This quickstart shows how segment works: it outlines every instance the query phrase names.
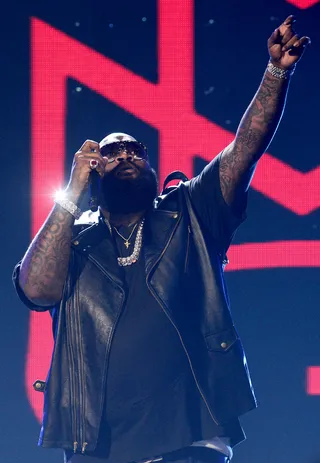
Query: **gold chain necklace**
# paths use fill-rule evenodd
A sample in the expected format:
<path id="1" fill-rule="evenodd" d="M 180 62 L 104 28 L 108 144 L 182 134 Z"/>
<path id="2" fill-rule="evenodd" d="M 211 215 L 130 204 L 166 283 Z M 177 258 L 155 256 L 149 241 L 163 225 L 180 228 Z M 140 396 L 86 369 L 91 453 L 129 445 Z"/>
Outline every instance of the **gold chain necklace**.
<path id="1" fill-rule="evenodd" d="M 128 238 L 126 238 L 118 231 L 116 227 L 113 227 L 117 234 L 124 240 L 124 245 L 126 246 L 127 250 L 131 244 L 129 241 L 131 238 L 138 224 L 138 221 L 133 228 Z"/>

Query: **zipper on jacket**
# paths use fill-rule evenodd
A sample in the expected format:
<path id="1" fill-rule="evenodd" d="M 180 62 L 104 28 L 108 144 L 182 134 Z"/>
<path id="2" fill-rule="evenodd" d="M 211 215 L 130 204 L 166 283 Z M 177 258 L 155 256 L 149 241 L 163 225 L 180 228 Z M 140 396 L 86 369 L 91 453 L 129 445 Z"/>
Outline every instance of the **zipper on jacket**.
<path id="1" fill-rule="evenodd" d="M 72 340 L 74 328 L 74 321 L 71 315 L 70 319 L 70 323 L 67 323 L 68 337 L 68 347 L 70 355 L 70 368 L 71 372 L 70 379 L 70 385 L 72 397 L 77 397 L 76 386 L 74 379 L 75 377 L 75 366 L 74 362 L 75 356 Z M 78 429 L 78 412 L 77 407 L 73 402 L 72 409 L 72 427 L 74 434 L 73 451 L 75 453 L 77 452 L 78 444 L 77 427 Z"/>
<path id="2" fill-rule="evenodd" d="M 79 414 L 79 418 L 78 422 L 79 426 L 79 443 L 81 447 L 81 453 L 84 453 L 85 447 L 83 443 L 84 442 L 85 428 L 85 418 L 84 413 L 85 409 L 84 392 L 85 387 L 84 374 L 84 363 L 83 358 L 84 358 L 81 339 L 80 320 L 79 305 L 77 299 L 76 304 L 79 310 L 73 310 L 76 317 L 76 326 L 75 333 L 77 350 L 79 355 L 77 356 L 78 360 L 79 372 L 79 408 L 78 406 Z"/>
<path id="3" fill-rule="evenodd" d="M 76 308 L 78 304 L 76 299 L 76 302 L 70 311 L 70 317 L 69 340 L 70 338 L 69 347 L 71 355 L 70 360 L 71 378 L 70 380 L 72 393 L 74 398 L 79 397 L 79 406 L 73 400 L 73 429 L 74 433 L 73 452 L 76 454 L 79 448 L 83 454 L 88 443 L 83 443 L 83 439 L 85 423 L 84 414 L 84 396 L 83 392 L 85 387 L 84 380 L 84 371 L 83 373 L 84 366 L 82 345 L 80 341 L 81 334 L 80 331 L 80 315 Z M 78 372 L 77 370 L 78 381 L 73 380 L 76 375 L 75 370 L 75 359 L 77 359 Z M 77 286 L 74 290 L 77 291 Z"/>
<path id="4" fill-rule="evenodd" d="M 151 272 L 155 266 L 160 260 L 167 249 L 174 233 L 176 228 L 175 227 L 170 236 L 165 247 L 152 267 L 147 274 L 146 281 L 148 288 L 159 304 L 161 308 L 172 324 L 176 331 L 178 335 L 181 342 L 183 348 L 186 354 L 196 385 L 205 403 L 209 413 L 216 425 L 219 425 L 218 421 L 215 418 L 206 399 L 202 390 L 199 384 L 194 371 L 190 357 L 183 341 L 180 333 L 176 325 L 171 318 L 167 311 L 162 304 L 162 302 L 159 298 L 155 293 L 153 289 L 150 285 L 148 281 L 149 275 L 150 277 Z M 188 235 L 189 237 L 189 232 Z"/>
<path id="5" fill-rule="evenodd" d="M 84 372 L 83 374 L 84 366 L 82 344 L 80 341 L 81 336 L 80 325 L 80 315 L 79 311 L 73 310 L 70 318 L 74 327 L 71 331 L 75 339 L 76 351 L 76 358 L 78 358 L 79 376 L 78 386 L 79 406 L 74 405 L 75 419 L 74 421 L 76 433 L 76 441 L 74 441 L 73 448 L 75 454 L 79 446 L 82 454 L 85 454 L 86 448 L 88 446 L 88 442 L 84 441 L 86 433 L 85 430 L 85 419 L 84 415 L 85 403 L 84 393 L 85 387 Z M 102 272 L 110 280 L 115 284 L 103 268 L 92 256 L 87 256 Z M 122 304 L 116 320 L 113 331 L 110 338 L 110 345 L 112 341 L 113 335 L 121 312 Z M 122 300 L 124 291 L 119 285 L 115 285 L 120 289 Z M 74 355 L 74 351 L 71 347 L 72 353 L 72 358 Z M 74 373 L 74 362 L 73 364 L 73 375 Z M 78 320 L 74 320 L 76 316 Z M 76 387 L 73 388 L 74 392 Z"/>
<path id="6" fill-rule="evenodd" d="M 77 397 L 77 385 L 75 379 L 76 376 L 75 371 L 75 366 L 76 356 L 73 339 L 74 339 L 73 333 L 75 332 L 74 308 L 67 304 L 66 311 L 69 315 L 66 320 L 67 338 L 67 345 L 69 360 L 70 381 L 71 397 Z M 79 445 L 77 432 L 79 423 L 77 406 L 74 401 L 71 400 L 71 409 L 72 431 L 74 441 L 73 442 L 73 452 L 76 453 Z"/>
<path id="7" fill-rule="evenodd" d="M 110 335 L 109 342 L 108 346 L 106 346 L 108 350 L 107 354 L 106 363 L 106 373 L 105 377 L 107 374 L 107 367 L 109 362 L 110 354 L 110 347 L 112 343 L 114 336 L 115 331 L 121 314 L 122 312 L 125 296 L 124 289 L 113 281 L 101 265 L 90 255 L 89 254 L 88 259 L 92 261 L 109 280 L 120 290 L 121 294 L 121 300 L 122 298 L 121 306 L 115 321 L 113 329 Z M 80 453 L 84 454 L 85 452 L 86 446 L 89 444 L 85 441 L 82 446 L 82 452 Z"/>
<path id="8" fill-rule="evenodd" d="M 189 224 L 188 226 L 188 230 L 187 243 L 187 247 L 185 261 L 184 269 L 184 273 L 187 273 L 187 269 L 189 257 L 189 251 L 190 241 L 191 229 Z"/>

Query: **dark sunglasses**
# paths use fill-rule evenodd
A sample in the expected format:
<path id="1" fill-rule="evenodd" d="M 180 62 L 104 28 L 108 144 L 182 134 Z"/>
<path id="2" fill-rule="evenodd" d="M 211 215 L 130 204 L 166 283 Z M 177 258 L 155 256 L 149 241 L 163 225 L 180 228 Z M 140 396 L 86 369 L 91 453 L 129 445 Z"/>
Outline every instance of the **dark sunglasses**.
<path id="1" fill-rule="evenodd" d="M 106 145 L 102 147 L 100 151 L 102 156 L 107 157 L 109 163 L 113 163 L 120 153 L 124 152 L 128 155 L 132 155 L 134 160 L 147 160 L 148 158 L 147 147 L 140 142 L 128 141 L 122 142 L 117 142 Z"/>

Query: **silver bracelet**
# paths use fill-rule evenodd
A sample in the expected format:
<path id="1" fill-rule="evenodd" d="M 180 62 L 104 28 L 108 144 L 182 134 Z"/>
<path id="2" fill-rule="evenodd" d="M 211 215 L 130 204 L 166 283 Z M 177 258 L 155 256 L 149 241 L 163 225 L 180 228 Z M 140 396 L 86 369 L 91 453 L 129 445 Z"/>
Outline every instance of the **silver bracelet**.
<path id="1" fill-rule="evenodd" d="M 295 65 L 289 69 L 286 70 L 275 66 L 273 64 L 270 60 L 267 67 L 268 72 L 269 72 L 275 77 L 281 79 L 289 79 L 293 74 L 295 70 L 296 65 Z"/>
<path id="2" fill-rule="evenodd" d="M 78 208 L 76 204 L 75 204 L 71 201 L 67 199 L 61 199 L 63 198 L 59 199 L 55 199 L 54 202 L 59 205 L 64 209 L 67 211 L 77 219 L 79 219 L 82 214 L 82 212 L 80 208 Z"/>

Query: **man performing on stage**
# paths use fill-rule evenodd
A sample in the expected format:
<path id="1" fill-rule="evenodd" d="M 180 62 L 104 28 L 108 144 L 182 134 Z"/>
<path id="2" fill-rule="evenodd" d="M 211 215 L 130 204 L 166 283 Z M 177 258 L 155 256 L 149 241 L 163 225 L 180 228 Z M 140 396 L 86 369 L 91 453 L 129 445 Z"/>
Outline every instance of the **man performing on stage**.
<path id="1" fill-rule="evenodd" d="M 290 16 L 273 33 L 268 41 L 270 60 L 259 89 L 243 117 L 234 140 L 196 177 L 157 197 L 157 177 L 149 162 L 146 147 L 129 135 L 120 133 L 108 135 L 99 143 L 87 140 L 75 155 L 70 179 L 63 199 L 57 199 L 53 209 L 14 273 L 15 286 L 22 301 L 34 311 L 51 311 L 55 343 L 49 375 L 43 386 L 45 397 L 44 414 L 39 445 L 64 449 L 66 463 L 124 463 L 148 461 L 203 462 L 222 463 L 232 459 L 232 448 L 245 438 L 238 417 L 257 406 L 242 347 L 230 314 L 223 274 L 227 250 L 237 228 L 245 218 L 247 191 L 257 162 L 269 145 L 280 121 L 290 80 L 296 65 L 310 41 L 308 37 L 298 38 L 293 29 L 294 18 Z M 94 169 L 100 174 L 100 207 L 97 213 L 81 216 L 79 204 Z M 247 70 L 242 70 L 240 79 L 246 78 Z"/>

